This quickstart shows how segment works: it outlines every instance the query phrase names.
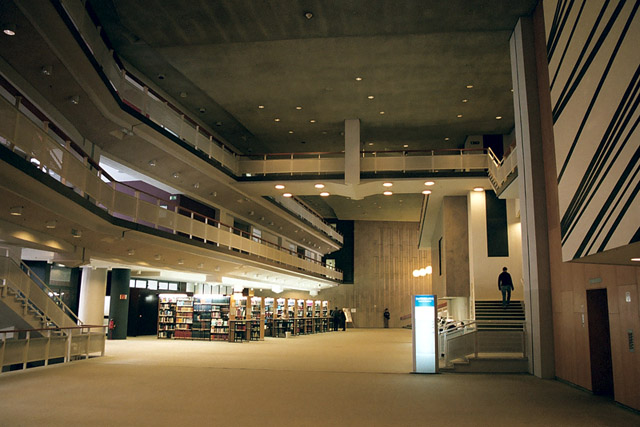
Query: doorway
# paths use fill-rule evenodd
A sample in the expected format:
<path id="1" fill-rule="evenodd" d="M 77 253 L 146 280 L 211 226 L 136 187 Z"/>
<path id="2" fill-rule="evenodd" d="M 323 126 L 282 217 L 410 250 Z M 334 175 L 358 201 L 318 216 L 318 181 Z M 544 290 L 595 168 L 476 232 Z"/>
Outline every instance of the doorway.
<path id="1" fill-rule="evenodd" d="M 156 292 L 144 289 L 138 289 L 132 288 L 130 294 L 129 311 L 127 336 L 153 335 L 157 334 L 158 308 L 158 296 Z"/>
<path id="2" fill-rule="evenodd" d="M 587 306 L 591 368 L 592 390 L 594 394 L 614 398 L 614 393 L 612 363 L 610 330 L 608 310 L 607 289 L 596 289 L 594 290 L 587 290 Z"/>

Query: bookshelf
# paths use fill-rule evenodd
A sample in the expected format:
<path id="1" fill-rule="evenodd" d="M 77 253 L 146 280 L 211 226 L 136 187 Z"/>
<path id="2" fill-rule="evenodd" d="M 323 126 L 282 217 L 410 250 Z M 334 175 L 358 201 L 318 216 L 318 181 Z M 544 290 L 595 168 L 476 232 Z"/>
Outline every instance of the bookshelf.
<path id="1" fill-rule="evenodd" d="M 263 298 L 253 296 L 255 297 L 250 297 L 249 301 L 251 310 L 251 314 L 248 326 L 250 329 L 249 334 L 250 332 L 249 339 L 252 341 L 260 340 L 264 340 L 264 329 L 262 320 L 265 314 L 264 310 Z"/>
<path id="2" fill-rule="evenodd" d="M 229 318 L 230 300 L 228 296 L 218 295 L 220 296 L 212 296 L 210 300 L 211 302 L 211 320 L 210 339 L 214 341 L 227 341 L 230 339 L 229 324 Z"/>
<path id="3" fill-rule="evenodd" d="M 314 301 L 312 300 L 307 300 L 305 304 L 305 311 L 304 334 L 312 334 L 315 332 L 314 327 L 313 311 L 313 307 Z"/>
<path id="4" fill-rule="evenodd" d="M 194 314 L 193 300 L 190 298 L 179 298 L 176 302 L 175 330 L 174 335 L 174 339 L 191 339 L 192 337 L 193 314 Z"/>
<path id="5" fill-rule="evenodd" d="M 275 299 L 271 297 L 265 297 L 264 300 L 264 316 L 265 336 L 271 336 L 271 337 L 275 336 L 274 329 L 274 319 L 275 303 Z"/>
<path id="6" fill-rule="evenodd" d="M 160 339 L 171 339 L 174 337 L 175 327 L 176 299 L 169 296 L 159 296 L 158 327 L 158 333 L 157 337 Z"/>

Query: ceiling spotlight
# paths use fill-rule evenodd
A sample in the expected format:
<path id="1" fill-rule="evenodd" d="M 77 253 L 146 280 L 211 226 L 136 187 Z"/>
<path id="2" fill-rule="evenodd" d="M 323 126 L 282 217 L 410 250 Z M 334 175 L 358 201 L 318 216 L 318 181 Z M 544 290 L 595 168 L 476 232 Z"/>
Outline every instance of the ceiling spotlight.
<path id="1" fill-rule="evenodd" d="M 497 116 L 495 117 L 497 120 L 501 120 L 502 118 L 502 116 Z"/>
<path id="2" fill-rule="evenodd" d="M 321 183 L 318 183 L 314 185 L 315 188 L 320 189 L 324 188 L 325 186 L 325 185 Z"/>
<path id="3" fill-rule="evenodd" d="M 313 17 L 313 13 L 311 12 L 305 12 L 304 15 L 304 17 L 308 20 L 312 19 Z"/>
<path id="4" fill-rule="evenodd" d="M 15 206 L 10 208 L 10 215 L 15 216 L 21 216 L 23 213 L 23 207 L 21 206 Z"/>
<path id="5" fill-rule="evenodd" d="M 157 261 L 161 260 L 161 256 L 160 254 L 156 254 L 154 257 L 155 260 Z"/>
<path id="6" fill-rule="evenodd" d="M 389 182 L 386 182 L 384 183 L 383 184 L 384 187 L 389 187 L 393 186 L 393 183 Z"/>
<path id="7" fill-rule="evenodd" d="M 327 197 L 331 194 L 327 192 L 321 192 L 320 195 L 322 197 Z"/>
<path id="8" fill-rule="evenodd" d="M 383 195 L 388 196 L 392 195 L 394 193 L 390 191 L 385 191 L 384 190 Z"/>
<path id="9" fill-rule="evenodd" d="M 427 195 L 431 194 L 432 193 L 431 190 L 424 190 L 423 189 L 422 194 Z"/>
<path id="10" fill-rule="evenodd" d="M 476 187 L 472 190 L 475 192 L 483 192 L 484 190 L 484 188 L 482 187 Z"/>
<path id="11" fill-rule="evenodd" d="M 386 113 L 384 111 L 380 111 L 379 113 L 380 115 L 384 115 Z"/>
<path id="12" fill-rule="evenodd" d="M 640 257 L 636 257 L 634 258 L 629 259 L 633 262 L 640 262 Z"/>
<path id="13" fill-rule="evenodd" d="M 183 259 L 179 259 L 178 262 L 179 265 L 183 265 L 184 264 L 184 260 Z"/>
<path id="14" fill-rule="evenodd" d="M 374 96 L 373 95 L 369 95 L 367 98 L 370 100 L 374 99 Z"/>
<path id="15" fill-rule="evenodd" d="M 264 109 L 266 107 L 263 105 L 258 105 L 259 110 L 260 109 Z"/>
<path id="16" fill-rule="evenodd" d="M 302 106 L 296 106 L 296 108 L 295 106 L 296 110 L 302 110 Z"/>
<path id="17" fill-rule="evenodd" d="M 284 193 L 282 196 L 286 198 L 291 198 L 292 196 L 292 194 L 290 193 Z"/>
<path id="18" fill-rule="evenodd" d="M 198 182 L 197 182 L 193 184 L 193 188 L 196 189 L 198 189 L 200 187 L 200 183 Z"/>
<path id="19" fill-rule="evenodd" d="M 165 75 L 163 74 L 158 74 L 157 77 L 159 80 L 163 80 L 165 79 Z"/>
<path id="20" fill-rule="evenodd" d="M 182 91 L 183 92 L 180 92 L 179 96 L 182 98 L 187 98 L 187 96 L 188 96 L 186 92 Z"/>
<path id="21" fill-rule="evenodd" d="M 444 139 L 445 141 L 449 141 L 451 139 L 449 137 L 445 137 Z"/>
<path id="22" fill-rule="evenodd" d="M 293 134 L 295 132 L 293 130 L 289 130 L 288 132 L 289 134 Z"/>
<path id="23" fill-rule="evenodd" d="M 157 160 L 153 159 L 149 161 L 148 164 L 151 167 L 155 167 L 156 165 L 156 161 Z"/>
<path id="24" fill-rule="evenodd" d="M 310 123 L 316 123 L 316 120 L 312 119 L 311 118 Z"/>
<path id="25" fill-rule="evenodd" d="M 12 23 L 8 23 L 3 25 L 3 33 L 8 36 L 14 36 L 16 33 L 16 25 Z"/>
<path id="26" fill-rule="evenodd" d="M 127 251 L 127 255 L 131 256 L 135 255 L 135 251 L 134 249 L 130 249 Z"/>
<path id="27" fill-rule="evenodd" d="M 285 186 L 281 184 L 277 184 L 276 186 L 275 184 L 275 188 L 279 190 L 281 190 L 285 188 Z"/>
<path id="28" fill-rule="evenodd" d="M 463 103 L 467 103 L 469 101 L 467 99 L 463 99 L 462 101 Z"/>
<path id="29" fill-rule="evenodd" d="M 72 237 L 77 238 L 78 238 L 82 237 L 82 233 L 81 230 L 73 229 L 72 228 L 71 233 Z"/>
<path id="30" fill-rule="evenodd" d="M 41 73 L 46 76 L 51 76 L 52 74 L 52 66 L 50 65 L 46 65 L 41 68 Z"/>
<path id="31" fill-rule="evenodd" d="M 407 148 L 410 146 L 408 144 L 404 144 L 403 147 L 403 148 Z"/>
<path id="32" fill-rule="evenodd" d="M 80 101 L 80 97 L 78 95 L 74 95 L 69 98 L 69 101 L 74 105 L 78 105 Z"/>
<path id="33" fill-rule="evenodd" d="M 199 109 L 200 113 L 204 113 L 206 112 L 206 108 L 204 107 L 202 107 Z"/>
<path id="34" fill-rule="evenodd" d="M 362 78 L 360 77 L 356 77 L 355 80 L 358 81 L 362 81 Z"/>
<path id="35" fill-rule="evenodd" d="M 280 118 L 274 118 L 275 123 L 276 122 L 280 122 Z"/>
<path id="36" fill-rule="evenodd" d="M 424 185 L 428 186 L 432 186 L 436 183 L 432 181 L 426 181 L 424 184 Z"/>
<path id="37" fill-rule="evenodd" d="M 457 118 L 461 118 L 464 116 L 462 114 L 458 114 L 457 117 Z"/>
<path id="38" fill-rule="evenodd" d="M 47 229 L 55 229 L 57 224 L 57 221 L 55 220 L 50 221 L 46 222 L 46 225 L 45 225 Z"/>
<path id="39" fill-rule="evenodd" d="M 178 172 L 174 172 L 172 176 L 174 177 L 172 178 L 178 179 L 180 177 L 180 173 Z"/>
<path id="40" fill-rule="evenodd" d="M 469 89 L 473 88 L 475 86 L 471 85 L 466 85 L 466 88 Z"/>

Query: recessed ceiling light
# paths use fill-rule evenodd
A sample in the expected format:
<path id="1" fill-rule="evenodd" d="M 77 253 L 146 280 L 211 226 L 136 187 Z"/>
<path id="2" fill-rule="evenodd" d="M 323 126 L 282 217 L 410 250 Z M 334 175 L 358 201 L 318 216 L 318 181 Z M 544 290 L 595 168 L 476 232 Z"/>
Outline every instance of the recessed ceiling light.
<path id="1" fill-rule="evenodd" d="M 78 105 L 80 101 L 80 99 L 79 95 L 74 95 L 69 98 L 69 101 L 74 105 Z"/>
<path id="2" fill-rule="evenodd" d="M 383 184 L 384 187 L 389 187 L 393 186 L 393 183 L 389 182 L 386 182 L 384 183 Z"/>
<path id="3" fill-rule="evenodd" d="M 476 187 L 472 190 L 475 192 L 483 192 L 484 190 L 484 188 L 482 187 Z"/>
<path id="4" fill-rule="evenodd" d="M 280 122 L 280 118 L 274 118 L 275 123 L 276 122 Z"/>
<path id="5" fill-rule="evenodd" d="M 424 185 L 428 186 L 432 186 L 436 183 L 432 181 L 426 181 L 424 184 Z"/>
<path id="6" fill-rule="evenodd" d="M 325 197 L 327 197 L 331 194 L 327 192 L 322 192 L 321 191 L 320 196 Z"/>
<path id="7" fill-rule="evenodd" d="M 71 233 L 72 237 L 77 238 L 83 237 L 82 236 L 82 232 L 81 230 L 73 229 L 72 228 Z"/>
<path id="8" fill-rule="evenodd" d="M 188 95 L 186 91 L 185 93 L 184 91 L 182 92 L 178 95 L 182 98 L 187 98 Z"/>
<path id="9" fill-rule="evenodd" d="M 302 110 L 302 106 L 296 106 L 296 108 L 295 106 L 296 110 Z"/>
<path id="10" fill-rule="evenodd" d="M 289 134 L 293 134 L 295 132 L 293 130 L 289 130 L 288 132 Z"/>
<path id="11" fill-rule="evenodd" d="M 275 184 L 275 188 L 279 190 L 284 189 L 285 187 L 285 186 L 281 184 L 277 184 L 276 186 Z"/>
<path id="12" fill-rule="evenodd" d="M 373 95 L 369 95 L 367 98 L 370 100 L 374 99 L 374 96 Z"/>
<path id="13" fill-rule="evenodd" d="M 50 221 L 46 222 L 46 228 L 49 229 L 55 229 L 57 224 L 57 221 L 55 220 Z"/>
<path id="14" fill-rule="evenodd" d="M 464 116 L 462 114 L 458 114 L 457 116 L 458 118 L 462 118 Z"/>
<path id="15" fill-rule="evenodd" d="M 127 251 L 127 255 L 131 256 L 135 255 L 135 251 L 134 249 L 130 249 Z"/>
<path id="16" fill-rule="evenodd" d="M 318 183 L 314 185 L 315 188 L 320 189 L 324 188 L 325 186 L 325 185 L 321 183 Z"/>
<path id="17" fill-rule="evenodd" d="M 163 74 L 158 74 L 157 77 L 160 81 L 161 80 L 165 79 L 165 75 Z"/>
<path id="18" fill-rule="evenodd" d="M 154 257 L 154 259 L 158 261 L 161 260 L 161 256 L 160 254 L 156 254 Z"/>
<path id="19" fill-rule="evenodd" d="M 498 120 L 501 120 L 502 118 L 502 116 L 496 116 L 497 121 Z"/>
<path id="20" fill-rule="evenodd" d="M 403 147 L 403 148 L 407 148 L 410 146 L 408 144 L 404 144 Z"/>
<path id="21" fill-rule="evenodd" d="M 46 65 L 41 68 L 41 73 L 46 76 L 51 76 L 52 74 L 52 65 Z"/>
<path id="22" fill-rule="evenodd" d="M 316 120 L 312 119 L 311 118 L 310 123 L 316 123 Z"/>
<path id="23" fill-rule="evenodd" d="M 444 139 L 445 141 L 449 141 L 451 139 L 449 137 L 445 137 Z"/>
<path id="24" fill-rule="evenodd" d="M 362 78 L 360 77 L 356 77 L 355 80 L 358 81 L 362 81 Z"/>
<path id="25" fill-rule="evenodd" d="M 176 179 L 180 177 L 180 173 L 178 172 L 174 172 L 172 176 Z"/>
<path id="26" fill-rule="evenodd" d="M 379 113 L 380 115 L 384 115 L 386 113 L 384 111 L 380 111 Z"/>
<path id="27" fill-rule="evenodd" d="M 432 193 L 431 190 L 424 190 L 423 189 L 422 194 L 427 195 L 431 194 Z"/>
<path id="28" fill-rule="evenodd" d="M 466 88 L 469 89 L 473 88 L 475 86 L 471 85 L 466 85 Z"/>
<path id="29" fill-rule="evenodd" d="M 16 33 L 16 25 L 11 23 L 4 25 L 3 32 L 4 34 L 10 36 L 14 36 Z"/>
<path id="30" fill-rule="evenodd" d="M 388 196 L 392 195 L 393 193 L 390 191 L 385 191 L 384 190 L 383 195 Z"/>
<path id="31" fill-rule="evenodd" d="M 463 99 L 462 101 L 463 103 L 467 103 L 468 101 L 468 99 Z"/>
<path id="32" fill-rule="evenodd" d="M 313 17 L 313 13 L 311 12 L 305 12 L 304 15 L 304 17 L 308 20 L 312 19 Z"/>
<path id="33" fill-rule="evenodd" d="M 15 206 L 10 208 L 10 215 L 15 216 L 21 216 L 23 213 L 23 207 L 21 206 Z"/>
<path id="34" fill-rule="evenodd" d="M 640 262 L 640 257 L 634 257 L 636 258 L 631 258 L 631 261 L 636 262 Z"/>
<path id="35" fill-rule="evenodd" d="M 266 107 L 263 105 L 258 105 L 259 110 L 260 109 L 264 109 Z"/>
<path id="36" fill-rule="evenodd" d="M 157 160 L 153 159 L 149 161 L 148 164 L 149 166 L 154 167 L 156 166 L 156 161 Z"/>
<path id="37" fill-rule="evenodd" d="M 292 197 L 292 194 L 290 193 L 284 193 L 282 196 L 286 198 L 288 198 Z"/>
<path id="38" fill-rule="evenodd" d="M 183 265 L 184 264 L 184 260 L 183 259 L 179 259 L 178 262 L 179 265 Z"/>

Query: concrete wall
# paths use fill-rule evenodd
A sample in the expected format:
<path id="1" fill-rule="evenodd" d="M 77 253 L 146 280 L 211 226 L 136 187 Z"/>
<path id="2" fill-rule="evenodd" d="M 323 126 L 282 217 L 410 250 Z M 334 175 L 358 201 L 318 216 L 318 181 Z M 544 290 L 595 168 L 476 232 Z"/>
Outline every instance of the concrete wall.
<path id="1" fill-rule="evenodd" d="M 497 277 L 502 272 L 502 268 L 506 266 L 513 279 L 515 289 L 512 295 L 512 299 L 523 300 L 524 296 L 522 281 L 522 248 L 520 220 L 516 215 L 516 199 L 506 200 L 509 249 L 509 257 L 488 257 L 487 251 L 486 200 L 484 192 L 470 192 L 468 196 L 469 216 L 469 257 L 470 279 L 474 294 L 475 300 L 501 299 L 501 294 L 498 290 L 497 283 Z"/>
<path id="2" fill-rule="evenodd" d="M 443 265 L 444 277 L 444 295 L 452 297 L 466 297 L 470 296 L 469 258 L 468 209 L 467 200 L 466 196 L 445 196 L 443 200 L 443 257 L 445 261 Z"/>

